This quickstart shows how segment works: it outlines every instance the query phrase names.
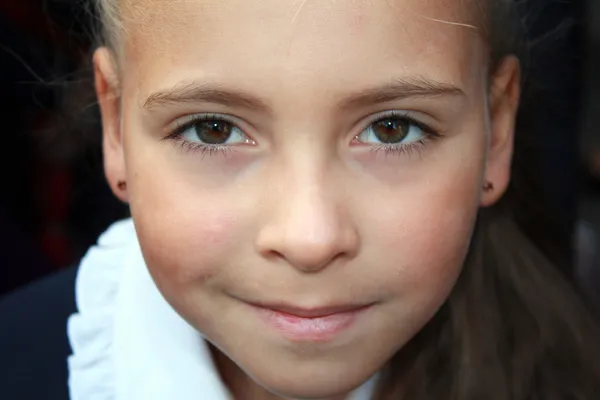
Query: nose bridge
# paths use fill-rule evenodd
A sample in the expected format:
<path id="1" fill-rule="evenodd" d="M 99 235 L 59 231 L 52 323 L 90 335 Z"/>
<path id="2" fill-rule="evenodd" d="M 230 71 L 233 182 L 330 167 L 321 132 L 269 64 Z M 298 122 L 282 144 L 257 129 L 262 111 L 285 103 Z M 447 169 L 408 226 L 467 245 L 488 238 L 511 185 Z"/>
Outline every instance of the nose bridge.
<path id="1" fill-rule="evenodd" d="M 331 168 L 331 160 L 316 153 L 309 154 L 293 151 L 302 156 L 280 158 L 272 168 L 270 190 L 265 201 L 267 211 L 260 231 L 257 237 L 257 246 L 261 254 L 282 258 L 296 268 L 305 272 L 314 272 L 322 270 L 334 259 L 342 255 L 349 256 L 355 253 L 357 242 L 356 232 L 352 229 L 350 220 L 344 216 L 344 206 L 339 192 L 339 188 L 332 184 L 335 179 L 335 170 Z"/>
<path id="2" fill-rule="evenodd" d="M 290 234 L 300 232 L 297 228 L 301 228 L 307 241 L 320 242 L 324 243 L 332 239 L 331 235 L 335 233 L 339 221 L 336 212 L 336 203 L 335 188 L 327 184 L 329 173 L 325 165 L 319 168 L 319 162 L 306 164 L 296 165 L 288 178 L 283 177 L 284 181 L 285 201 L 279 204 L 288 215 L 285 222 L 290 230 Z"/>

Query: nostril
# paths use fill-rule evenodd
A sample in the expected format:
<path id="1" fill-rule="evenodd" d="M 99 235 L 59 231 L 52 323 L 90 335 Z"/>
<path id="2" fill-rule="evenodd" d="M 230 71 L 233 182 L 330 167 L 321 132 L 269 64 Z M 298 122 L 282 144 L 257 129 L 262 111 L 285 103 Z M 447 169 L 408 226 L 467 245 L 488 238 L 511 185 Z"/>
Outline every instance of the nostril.
<path id="1" fill-rule="evenodd" d="M 280 252 L 275 250 L 271 250 L 266 253 L 266 257 L 270 259 L 277 260 L 284 260 L 287 258 Z"/>

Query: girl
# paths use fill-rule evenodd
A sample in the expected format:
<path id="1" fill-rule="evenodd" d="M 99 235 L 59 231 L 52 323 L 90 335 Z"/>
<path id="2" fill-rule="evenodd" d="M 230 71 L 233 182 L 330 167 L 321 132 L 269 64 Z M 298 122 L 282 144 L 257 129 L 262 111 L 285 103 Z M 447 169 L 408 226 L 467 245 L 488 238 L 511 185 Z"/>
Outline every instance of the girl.
<path id="1" fill-rule="evenodd" d="M 115 195 L 130 205 L 132 219 L 113 225 L 81 262 L 76 283 L 77 312 L 69 318 L 68 333 L 73 353 L 69 360 L 69 389 L 71 399 L 157 400 L 162 399 L 446 399 L 465 400 L 594 399 L 600 392 L 600 370 L 596 328 L 554 266 L 520 230 L 511 213 L 518 205 L 504 194 L 522 175 L 511 175 L 515 138 L 515 122 L 520 100 L 521 70 L 518 55 L 518 25 L 510 2 L 502 0 L 374 0 L 368 1 L 235 0 L 98 0 L 105 40 L 94 54 L 95 84 L 102 114 L 105 175 Z"/>

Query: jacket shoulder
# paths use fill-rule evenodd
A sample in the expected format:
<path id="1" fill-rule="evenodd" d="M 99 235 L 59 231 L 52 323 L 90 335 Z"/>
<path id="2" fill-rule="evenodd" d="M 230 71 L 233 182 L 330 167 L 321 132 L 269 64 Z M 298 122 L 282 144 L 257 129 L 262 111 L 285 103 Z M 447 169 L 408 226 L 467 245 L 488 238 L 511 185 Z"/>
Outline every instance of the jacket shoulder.
<path id="1" fill-rule="evenodd" d="M 67 318 L 76 311 L 75 298 L 75 279 L 78 268 L 70 268 L 18 290 L 0 299 L 0 398 L 16 400 L 42 399 L 55 400 L 68 400 L 68 376 L 67 359 L 71 352 L 67 334 Z"/>

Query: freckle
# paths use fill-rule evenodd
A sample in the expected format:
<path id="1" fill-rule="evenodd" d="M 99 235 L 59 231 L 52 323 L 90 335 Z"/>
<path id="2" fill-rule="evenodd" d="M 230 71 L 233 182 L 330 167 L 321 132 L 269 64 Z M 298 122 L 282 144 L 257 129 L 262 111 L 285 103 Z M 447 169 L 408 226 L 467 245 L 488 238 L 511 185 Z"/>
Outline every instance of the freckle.
<path id="1" fill-rule="evenodd" d="M 368 18 L 364 15 L 360 14 L 356 14 L 351 20 L 350 23 L 350 33 L 353 34 L 359 34 L 363 32 L 364 31 L 368 21 Z"/>

